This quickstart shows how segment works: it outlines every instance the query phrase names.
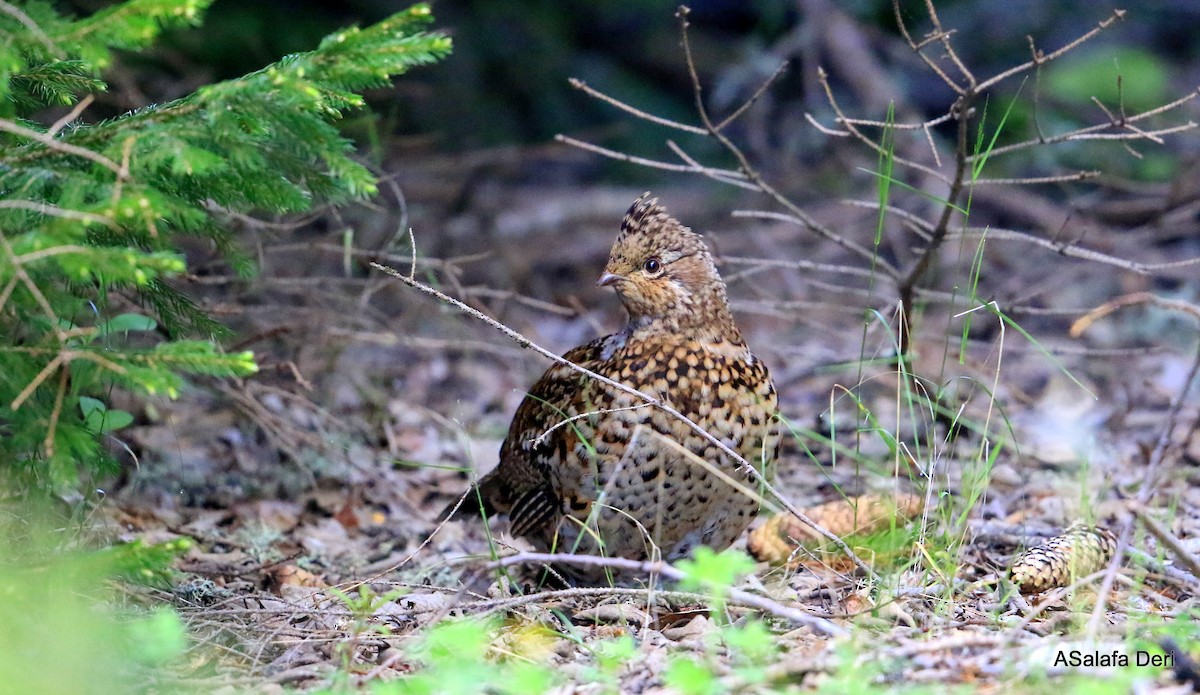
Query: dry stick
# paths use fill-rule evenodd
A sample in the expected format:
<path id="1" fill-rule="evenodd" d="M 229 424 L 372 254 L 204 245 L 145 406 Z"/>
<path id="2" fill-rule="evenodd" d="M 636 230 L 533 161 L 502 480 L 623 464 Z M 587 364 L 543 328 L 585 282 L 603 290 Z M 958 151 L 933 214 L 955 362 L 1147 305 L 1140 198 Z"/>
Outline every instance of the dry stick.
<path id="1" fill-rule="evenodd" d="M 1180 393 L 1170 406 L 1166 422 L 1153 450 L 1150 455 L 1143 486 L 1139 491 L 1136 502 L 1140 506 L 1146 505 L 1157 489 L 1158 474 L 1171 444 L 1178 418 L 1188 393 L 1197 380 L 1197 376 L 1200 372 L 1200 346 L 1197 352 Z M 1134 517 L 1130 516 L 1123 521 L 1114 555 L 1105 571 L 1104 579 L 1097 596 L 1097 602 L 1088 623 L 1086 634 L 1090 640 L 1095 637 L 1118 571 L 1120 567 L 1132 534 Z"/>
<path id="2" fill-rule="evenodd" d="M 765 80 L 755 92 L 737 109 L 715 126 L 716 130 L 722 130 L 746 112 L 764 94 L 786 70 L 789 62 L 785 60 L 778 66 L 773 74 Z"/>
<path id="3" fill-rule="evenodd" d="M 89 94 L 79 101 L 70 111 L 54 122 L 46 133 L 51 136 L 57 135 L 59 131 L 66 127 L 70 123 L 80 116 L 85 109 L 94 101 L 94 96 Z"/>
<path id="4" fill-rule="evenodd" d="M 938 63 L 923 53 L 923 48 L 929 43 L 936 39 L 936 35 L 931 35 L 924 41 L 919 43 L 913 40 L 904 21 L 899 0 L 893 0 L 893 12 L 899 31 L 912 50 L 926 63 L 927 67 L 939 77 L 953 90 L 961 96 L 965 90 L 955 80 L 945 73 Z"/>
<path id="5" fill-rule="evenodd" d="M 977 81 L 973 73 L 968 69 L 952 46 L 949 39 L 953 32 L 944 29 L 932 0 L 925 0 L 926 11 L 935 27 L 935 35 L 945 50 L 947 55 L 959 70 L 968 83 L 967 92 L 978 92 Z"/>
<path id="6" fill-rule="evenodd" d="M 1151 517 L 1146 513 L 1146 509 L 1142 505 L 1134 503 L 1130 505 L 1130 510 L 1150 533 L 1171 550 L 1179 561 L 1186 566 L 1195 575 L 1200 576 L 1200 563 L 1183 545 L 1180 541 L 1162 527 Z"/>
<path id="7" fill-rule="evenodd" d="M 39 201 L 21 200 L 0 200 L 0 209 L 21 209 L 56 217 L 103 224 L 111 228 L 116 228 L 114 221 L 108 217 L 61 207 Z"/>
<path id="8" fill-rule="evenodd" d="M 969 113 L 976 95 L 972 89 L 960 95 L 956 105 L 958 115 L 957 142 L 954 151 L 955 165 L 950 187 L 940 216 L 932 230 L 923 252 L 911 269 L 899 282 L 901 321 L 897 350 L 900 356 L 910 355 L 910 331 L 909 318 L 914 312 L 915 289 L 929 268 L 937 251 L 942 245 L 949 230 L 950 221 L 964 187 L 969 166 L 966 159 L 968 145 Z"/>
<path id="9" fill-rule="evenodd" d="M 566 144 L 610 158 L 652 168 L 678 172 L 706 174 L 708 170 L 690 165 L 675 164 L 636 156 L 602 147 L 564 135 L 559 134 L 554 137 L 557 142 Z M 731 171 L 724 174 L 744 178 L 743 174 Z"/>
<path id="10" fill-rule="evenodd" d="M 371 266 L 393 277 L 410 286 L 436 298 L 483 322 L 511 338 L 522 348 L 531 349 L 556 363 L 560 364 L 624 393 L 634 396 L 676 418 L 709 442 L 739 465 L 758 484 L 775 498 L 792 514 L 832 543 L 849 558 L 867 576 L 878 582 L 879 576 L 864 562 L 839 538 L 812 520 L 787 499 L 743 457 L 681 412 L 658 399 L 630 386 L 606 377 L 562 357 L 537 344 L 517 331 L 458 300 L 389 267 L 372 262 Z"/>
<path id="11" fill-rule="evenodd" d="M 1150 303 L 1162 308 L 1186 314 L 1200 322 L 1200 306 L 1182 301 L 1163 298 L 1148 292 L 1138 292 L 1120 296 L 1093 309 L 1073 323 L 1069 330 L 1070 337 L 1078 338 L 1097 320 L 1112 313 L 1121 308 L 1136 304 Z"/>
<path id="12" fill-rule="evenodd" d="M 703 135 L 707 135 L 708 131 L 703 128 L 678 122 L 648 113 L 592 88 L 582 80 L 572 77 L 567 80 L 570 86 L 581 91 L 590 96 L 613 106 L 643 120 L 686 132 Z"/>
<path id="13" fill-rule="evenodd" d="M 896 131 L 913 130 L 923 130 L 927 131 L 952 119 L 953 113 L 946 113 L 941 116 L 919 123 L 890 123 L 871 119 L 853 118 L 848 117 L 842 118 L 838 118 L 839 122 L 843 122 L 858 126 L 885 128 Z"/>
<path id="14" fill-rule="evenodd" d="M 1029 61 L 1005 71 L 985 80 L 977 85 L 976 91 L 983 91 L 1008 78 L 1041 65 L 1060 57 L 1109 28 L 1115 21 L 1124 19 L 1126 11 L 1121 9 L 1116 9 L 1107 19 L 1100 22 L 1093 29 L 1071 42 L 1049 54 L 1040 54 Z"/>
<path id="15" fill-rule="evenodd" d="M 49 422 L 46 435 L 43 442 L 45 454 L 48 459 L 53 457 L 55 449 L 55 436 L 62 409 L 69 373 L 65 368 L 59 371 L 59 382 L 52 411 L 49 417 Z"/>
<path id="16" fill-rule="evenodd" d="M 44 314 L 54 328 L 56 336 L 62 345 L 66 343 L 67 335 L 59 325 L 59 318 L 43 294 L 18 260 L 14 250 L 5 234 L 0 233 L 0 246 L 12 265 L 14 276 L 20 280 Z"/>
<path id="17" fill-rule="evenodd" d="M 934 168 L 897 155 L 893 151 L 889 152 L 880 143 L 867 136 L 854 125 L 853 120 L 847 117 L 836 98 L 824 69 L 818 68 L 818 80 L 823 89 L 827 101 L 835 113 L 836 121 L 844 125 L 851 136 L 858 140 L 871 150 L 877 154 L 891 157 L 895 163 L 930 176 L 948 185 L 952 182 L 941 172 Z"/>
<path id="18" fill-rule="evenodd" d="M 679 582 L 689 576 L 666 562 L 645 562 L 626 559 L 586 555 L 539 553 L 527 553 L 523 552 L 488 563 L 487 569 L 491 570 L 514 565 L 532 563 L 568 564 L 625 570 L 647 574 L 658 574 Z M 802 625 L 826 636 L 842 636 L 849 634 L 846 630 L 823 618 L 817 617 L 765 597 L 759 596 L 730 586 L 726 591 L 727 596 L 738 603 Z"/>
<path id="19" fill-rule="evenodd" d="M 1014 186 L 1019 185 L 1037 185 L 1057 183 L 1066 183 L 1084 181 L 1099 177 L 1102 173 L 1098 170 L 1089 170 L 1068 174 L 1063 174 L 1040 177 L 994 178 L 977 178 L 973 180 L 973 186 L 1000 185 Z"/>
<path id="20" fill-rule="evenodd" d="M 799 260 L 794 261 L 780 259 L 724 256 L 720 258 L 721 263 L 728 265 L 749 265 L 758 268 L 782 268 L 797 269 L 865 277 L 871 277 L 871 271 L 855 266 L 846 266 Z M 740 212 L 755 212 L 753 211 L 734 211 L 733 216 L 756 217 L 750 214 L 739 215 Z"/>
<path id="21" fill-rule="evenodd" d="M 987 154 L 988 158 L 1039 145 L 1070 141 L 1093 139 L 1111 139 L 1116 140 L 1143 139 L 1134 133 L 1114 133 L 1106 134 L 1097 132 L 1112 127 L 1112 123 L 1101 123 L 1054 136 L 1037 138 L 1008 145 L 994 147 Z M 1134 123 L 1178 108 L 1200 95 L 1200 88 L 1178 99 L 1150 110 L 1125 118 L 1123 123 Z M 1147 132 L 1162 136 L 1196 128 L 1196 123 L 1189 122 L 1181 125 Z M 968 161 L 973 161 L 984 154 L 968 156 Z"/>
<path id="22" fill-rule="evenodd" d="M 962 231 L 947 235 L 948 240 L 984 236 L 993 241 L 1018 241 L 1031 244 L 1048 249 L 1062 256 L 1090 261 L 1119 268 L 1142 275 L 1149 275 L 1157 271 L 1182 268 L 1200 263 L 1200 257 L 1162 263 L 1147 264 L 1110 255 L 1077 245 L 1073 242 L 1057 242 L 1020 231 L 989 227 L 968 227 Z"/>
<path id="23" fill-rule="evenodd" d="M 685 162 L 695 167 L 697 171 L 712 179 L 722 183 L 757 192 L 762 192 L 761 188 L 754 184 L 741 180 L 735 177 L 745 178 L 743 174 L 734 171 L 705 167 L 687 153 L 676 143 L 668 138 L 667 144 L 670 149 Z"/>
<path id="24" fill-rule="evenodd" d="M 1127 117 L 1122 104 L 1122 112 L 1120 117 L 1115 116 L 1097 97 L 1092 96 L 1091 100 L 1106 116 L 1109 120 L 1111 126 L 1118 128 L 1126 128 L 1133 133 L 1138 135 L 1143 138 L 1150 140 L 1156 144 L 1161 145 L 1165 144 L 1164 140 L 1151 132 L 1145 131 L 1132 124 L 1126 122 Z M 1128 151 L 1137 158 L 1141 159 L 1142 155 L 1134 151 L 1130 148 Z"/>
<path id="25" fill-rule="evenodd" d="M 682 43 L 697 110 L 708 132 L 738 161 L 740 171 L 764 192 L 794 215 L 805 227 L 819 236 L 856 255 L 875 264 L 881 271 L 894 278 L 899 278 L 900 272 L 884 259 L 878 258 L 872 251 L 818 223 L 793 202 L 770 185 L 749 162 L 745 154 L 725 135 L 715 127 L 704 104 L 702 87 L 695 64 L 689 40 L 687 17 L 690 11 L 686 6 L 680 6 L 676 14 L 680 24 Z"/>

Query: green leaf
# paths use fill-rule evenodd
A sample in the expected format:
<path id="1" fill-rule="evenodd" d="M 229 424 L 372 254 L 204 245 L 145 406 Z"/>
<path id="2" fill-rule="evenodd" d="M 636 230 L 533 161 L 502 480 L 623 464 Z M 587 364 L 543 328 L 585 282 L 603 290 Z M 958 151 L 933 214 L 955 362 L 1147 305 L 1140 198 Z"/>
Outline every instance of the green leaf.
<path id="1" fill-rule="evenodd" d="M 670 687 L 686 695 L 715 695 L 722 691 L 721 687 L 711 669 L 688 657 L 676 657 L 671 660 L 664 674 L 664 682 Z"/>
<path id="2" fill-rule="evenodd" d="M 84 426 L 89 430 L 97 434 L 104 434 L 124 428 L 131 424 L 134 418 L 130 413 L 122 410 L 109 410 L 103 402 L 91 397 L 80 397 L 78 402 L 84 418 Z"/>
<path id="3" fill-rule="evenodd" d="M 729 626 L 722 630 L 721 635 L 724 642 L 742 658 L 749 663 L 758 664 L 764 663 L 772 657 L 778 649 L 775 637 L 760 621 L 751 621 L 741 626 Z"/>
<path id="4" fill-rule="evenodd" d="M 753 571 L 755 563 L 747 554 L 732 550 L 728 550 L 719 554 L 704 545 L 696 550 L 692 559 L 679 561 L 675 566 L 687 576 L 680 581 L 680 587 L 685 590 L 697 590 L 704 589 L 718 591 L 728 590 L 740 577 Z"/>
<path id="5" fill-rule="evenodd" d="M 159 607 L 149 618 L 129 623 L 128 629 L 133 647 L 133 654 L 138 660 L 148 664 L 165 664 L 182 654 L 187 645 L 187 636 L 186 631 L 178 615 L 171 608 Z"/>

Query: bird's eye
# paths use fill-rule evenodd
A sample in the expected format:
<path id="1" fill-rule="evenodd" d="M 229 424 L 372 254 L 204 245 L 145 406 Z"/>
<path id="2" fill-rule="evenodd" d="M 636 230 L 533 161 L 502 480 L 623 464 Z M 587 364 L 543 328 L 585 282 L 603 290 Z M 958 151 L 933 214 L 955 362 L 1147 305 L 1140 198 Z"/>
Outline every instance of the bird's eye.
<path id="1" fill-rule="evenodd" d="M 644 262 L 644 268 L 647 273 L 654 274 L 658 273 L 661 269 L 661 263 L 659 259 L 655 258 L 650 258 Z"/>

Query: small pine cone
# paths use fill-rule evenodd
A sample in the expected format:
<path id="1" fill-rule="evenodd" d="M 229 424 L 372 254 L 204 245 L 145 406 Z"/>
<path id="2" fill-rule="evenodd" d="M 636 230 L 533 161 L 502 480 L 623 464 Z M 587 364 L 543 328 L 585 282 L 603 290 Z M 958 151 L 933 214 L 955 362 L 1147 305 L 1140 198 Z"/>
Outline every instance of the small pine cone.
<path id="1" fill-rule="evenodd" d="M 886 528 L 894 517 L 899 525 L 920 514 L 924 508 L 922 498 L 912 495 L 902 495 L 897 499 L 875 495 L 865 495 L 856 498 L 837 500 L 803 510 L 808 517 L 835 535 L 841 537 L 857 534 L 868 534 Z M 774 564 L 785 564 L 800 545 L 823 541 L 823 537 L 791 514 L 780 513 L 749 533 L 747 549 L 754 558 Z"/>
<path id="2" fill-rule="evenodd" d="M 1113 557 L 1117 543 L 1115 536 L 1106 529 L 1075 523 L 1062 533 L 1026 551 L 1014 559 L 1010 571 L 1010 578 L 1022 593 L 1035 593 L 1070 585 L 1073 580 L 1096 572 L 1104 568 Z"/>

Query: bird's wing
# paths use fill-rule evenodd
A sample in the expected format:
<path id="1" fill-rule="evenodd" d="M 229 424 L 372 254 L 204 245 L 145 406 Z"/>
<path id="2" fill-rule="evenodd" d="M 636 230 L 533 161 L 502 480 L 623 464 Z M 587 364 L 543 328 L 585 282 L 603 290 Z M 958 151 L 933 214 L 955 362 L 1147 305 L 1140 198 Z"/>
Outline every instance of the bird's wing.
<path id="1" fill-rule="evenodd" d="M 507 437 L 501 448 L 499 465 L 478 483 L 486 512 L 510 514 L 513 536 L 525 535 L 554 521 L 562 505 L 551 481 L 551 468 L 573 455 L 578 441 L 578 430 L 569 423 L 564 423 L 586 398 L 588 377 L 562 364 L 555 364 L 547 370 L 531 388 L 514 415 Z M 563 358 L 591 370 L 601 363 L 606 339 L 602 338 L 567 352 Z"/>

